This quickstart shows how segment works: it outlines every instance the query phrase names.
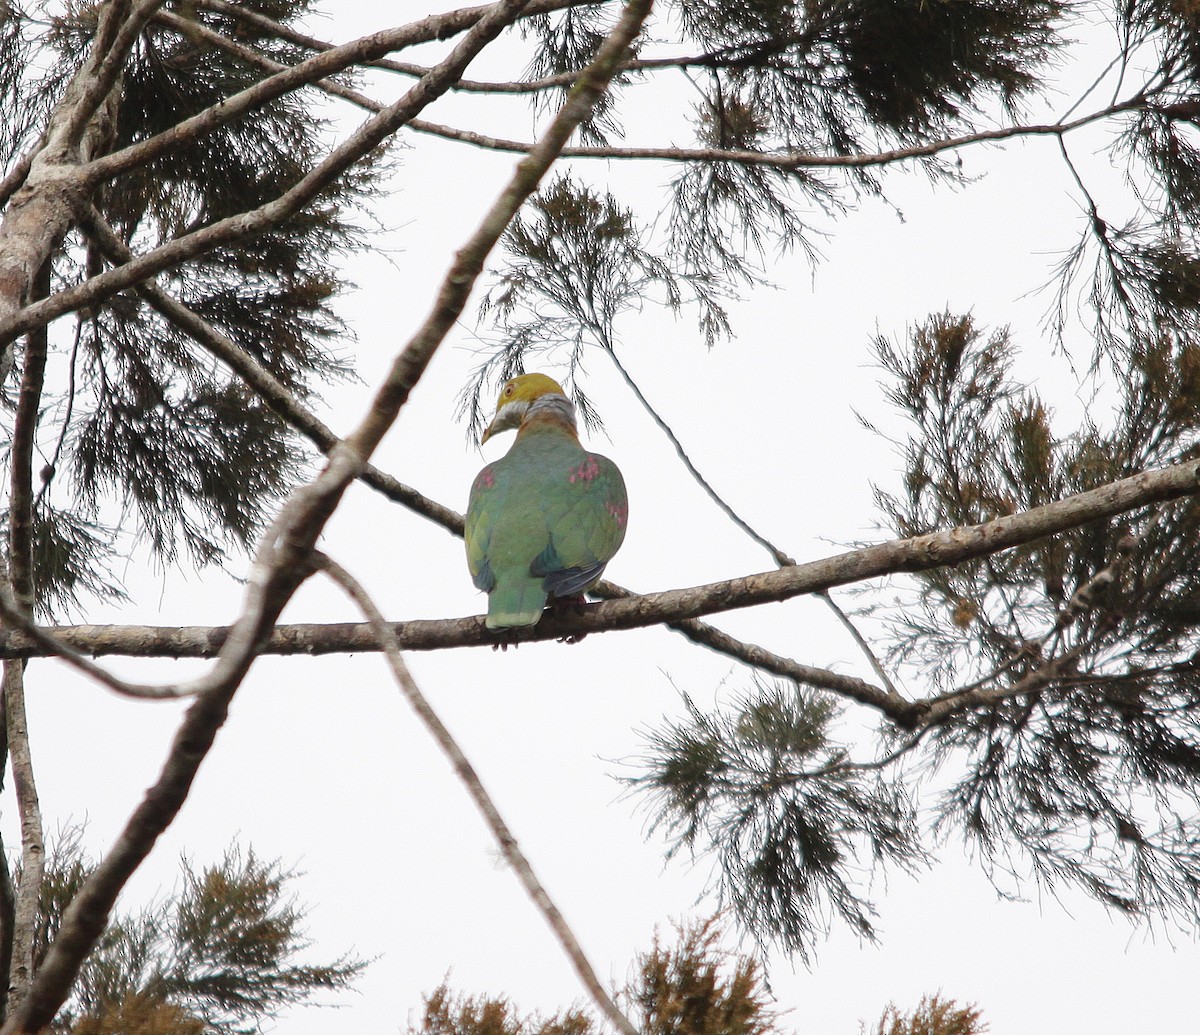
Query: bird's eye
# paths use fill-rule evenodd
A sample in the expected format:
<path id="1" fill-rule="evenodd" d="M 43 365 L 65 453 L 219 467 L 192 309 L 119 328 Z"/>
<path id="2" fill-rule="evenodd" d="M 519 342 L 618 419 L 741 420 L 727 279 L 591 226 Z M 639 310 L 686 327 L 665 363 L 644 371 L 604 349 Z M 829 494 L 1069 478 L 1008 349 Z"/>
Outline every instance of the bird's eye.
<path id="1" fill-rule="evenodd" d="M 511 382 L 504 387 L 503 393 L 505 397 L 511 397 L 515 391 L 515 387 Z"/>

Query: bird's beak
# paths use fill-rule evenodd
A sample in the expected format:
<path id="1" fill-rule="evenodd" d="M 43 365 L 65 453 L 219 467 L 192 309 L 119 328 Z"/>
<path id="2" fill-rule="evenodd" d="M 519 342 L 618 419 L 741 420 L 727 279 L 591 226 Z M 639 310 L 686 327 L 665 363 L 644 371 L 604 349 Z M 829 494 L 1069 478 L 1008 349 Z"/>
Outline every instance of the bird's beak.
<path id="1" fill-rule="evenodd" d="M 508 402 L 499 406 L 492 420 L 482 433 L 480 440 L 481 446 L 496 434 L 514 429 L 520 426 L 527 404 L 519 402 Z"/>

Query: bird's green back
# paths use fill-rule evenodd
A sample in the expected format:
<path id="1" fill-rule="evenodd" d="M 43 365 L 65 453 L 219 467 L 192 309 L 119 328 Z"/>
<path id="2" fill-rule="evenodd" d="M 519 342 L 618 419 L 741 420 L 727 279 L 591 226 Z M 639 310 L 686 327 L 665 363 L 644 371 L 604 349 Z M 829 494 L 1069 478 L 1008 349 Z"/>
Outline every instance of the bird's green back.
<path id="1" fill-rule="evenodd" d="M 472 487 L 466 520 L 467 560 L 476 586 L 490 593 L 488 627 L 497 628 L 534 624 L 539 618 L 548 595 L 571 596 L 580 594 L 597 579 L 624 539 L 628 511 L 627 496 L 621 473 L 609 458 L 585 450 L 570 434 L 553 426 L 522 432 L 506 455 L 482 469 Z"/>

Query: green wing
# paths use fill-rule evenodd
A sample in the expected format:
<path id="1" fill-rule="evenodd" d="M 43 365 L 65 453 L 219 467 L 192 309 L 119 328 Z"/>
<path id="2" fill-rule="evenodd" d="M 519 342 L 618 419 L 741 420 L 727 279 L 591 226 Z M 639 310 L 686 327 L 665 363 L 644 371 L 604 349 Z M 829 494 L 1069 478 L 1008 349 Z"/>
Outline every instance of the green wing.
<path id="1" fill-rule="evenodd" d="M 497 509 L 495 500 L 491 498 L 495 487 L 494 465 L 489 464 L 481 470 L 472 484 L 465 521 L 464 534 L 468 565 L 474 585 L 483 592 L 490 592 L 495 584 L 495 577 L 488 558 L 488 549 L 494 524 L 493 517 Z"/>
<path id="2" fill-rule="evenodd" d="M 565 477 L 556 478 L 546 492 L 546 525 L 550 538 L 549 545 L 532 561 L 531 572 L 542 577 L 545 588 L 552 595 L 562 597 L 578 595 L 596 581 L 623 541 L 628 517 L 627 492 L 620 471 L 612 461 L 598 454 L 588 453 L 576 464 L 569 467 Z"/>

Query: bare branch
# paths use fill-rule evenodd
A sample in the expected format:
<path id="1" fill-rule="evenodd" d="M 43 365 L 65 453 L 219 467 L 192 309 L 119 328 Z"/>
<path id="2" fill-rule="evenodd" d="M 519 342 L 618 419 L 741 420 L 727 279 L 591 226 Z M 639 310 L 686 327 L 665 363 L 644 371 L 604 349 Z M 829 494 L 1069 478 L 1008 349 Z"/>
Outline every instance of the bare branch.
<path id="1" fill-rule="evenodd" d="M 321 51 L 333 48 L 331 44 L 299 32 L 248 7 L 221 0 L 196 0 L 195 6 L 221 14 L 274 35 L 281 39 L 309 49 Z M 491 4 L 464 8 L 431 16 L 416 24 L 432 26 L 435 34 L 430 38 L 445 39 L 466 31 L 491 9 Z M 532 0 L 524 8 L 516 20 L 581 6 L 593 6 L 606 0 Z M 423 66 L 421 74 L 429 70 Z"/>
<path id="2" fill-rule="evenodd" d="M 865 682 L 773 656 L 769 665 L 755 666 L 815 686 L 822 686 L 863 702 L 877 705 L 882 699 L 893 705 L 904 700 L 867 642 L 850 619 L 825 590 L 818 594 L 835 614 L 864 654 L 881 680 L 885 690 L 881 691 Z M 796 561 L 754 528 L 721 496 L 696 467 L 671 427 L 652 405 L 617 356 L 614 348 L 606 340 L 605 349 L 623 379 L 655 423 L 670 441 L 681 461 L 696 482 L 715 504 L 749 537 L 764 548 L 778 567 L 794 565 Z M 737 640 L 700 623 L 693 623 L 697 628 L 677 629 L 700 643 L 699 637 L 711 637 L 715 634 L 729 641 L 724 652 L 739 656 L 742 645 L 753 649 L 746 653 L 757 653 L 761 648 L 739 644 Z"/>
<path id="3" fill-rule="evenodd" d="M 97 159 L 86 166 L 86 173 L 92 183 L 109 179 L 234 120 L 278 97 L 391 51 L 451 36 L 482 23 L 484 14 L 492 11 L 495 5 L 430 16 L 409 24 L 377 32 L 342 45 L 330 48 L 294 66 L 282 67 L 279 72 L 164 132 Z M 449 58 L 429 69 L 427 74 L 405 94 L 405 98 L 418 97 L 428 89 L 438 96 L 460 78 L 466 63 L 459 64 Z M 532 14 L 538 5 L 531 3 L 526 6 Z"/>
<path id="4" fill-rule="evenodd" d="M 637 1035 L 636 1031 L 604 988 L 572 930 L 534 872 L 531 865 L 467 757 L 415 683 L 401 655 L 399 644 L 392 630 L 361 585 L 339 565 L 322 554 L 318 559 L 318 567 L 346 592 L 363 612 L 372 634 L 376 639 L 407 702 L 448 759 L 491 831 L 503 856 L 551 929 L 594 1003 L 614 1026 L 625 1035 Z"/>
<path id="5" fill-rule="evenodd" d="M 38 649 L 29 653 L 25 657 L 42 656 L 59 658 L 85 675 L 120 695 L 140 699 L 177 699 L 192 694 L 187 690 L 179 691 L 176 687 L 138 684 L 119 679 L 86 657 L 71 641 L 37 625 L 6 588 L 0 586 L 0 616 L 6 633 L 15 632 L 31 644 L 36 644 Z M 215 656 L 218 652 L 215 648 L 209 656 Z M 223 642 L 229 630 L 224 630 Z"/>
<path id="6" fill-rule="evenodd" d="M 13 195 L 25 181 L 31 168 L 35 152 L 30 151 L 20 157 L 0 182 L 0 206 L 6 206 Z"/>
<path id="7" fill-rule="evenodd" d="M 857 155 L 820 155 L 807 152 L 788 152 L 778 153 L 703 147 L 572 146 L 563 149 L 562 158 L 615 160 L 654 160 L 675 163 L 714 162 L 767 167 L 788 171 L 803 169 L 853 169 L 885 166 L 914 159 L 927 158 L 975 144 L 1032 136 L 1060 136 L 1119 114 L 1148 107 L 1147 99 L 1140 94 L 1130 99 L 1113 104 L 1082 117 L 1063 123 L 1017 125 L 979 131 L 901 148 Z M 421 120 L 414 120 L 407 125 L 410 130 L 438 136 L 490 150 L 525 154 L 531 145 L 525 142 L 493 136 Z"/>
<path id="8" fill-rule="evenodd" d="M 827 591 L 823 591 L 818 594 L 839 620 L 871 665 L 890 695 L 896 699 L 902 697 L 892 680 L 866 639 L 846 613 Z"/>
<path id="9" fill-rule="evenodd" d="M 8 515 L 8 580 L 22 609 L 30 613 L 34 611 L 35 597 L 33 562 L 33 521 L 32 462 L 41 407 L 48 342 L 47 330 L 43 327 L 34 330 L 27 336 L 23 367 L 11 440 Z M 31 287 L 38 297 L 45 297 L 50 287 L 50 264 L 48 259 L 38 272 Z"/>
<path id="10" fill-rule="evenodd" d="M 603 93 L 650 10 L 651 0 L 631 0 L 616 26 L 602 44 L 589 68 L 580 76 L 553 122 L 525 159 L 519 163 L 514 176 L 470 242 L 457 254 L 455 263 L 443 283 L 432 313 L 397 359 L 365 424 L 347 440 L 364 458 L 368 457 L 386 430 L 433 351 L 464 309 L 470 289 L 481 272 L 486 258 L 525 200 L 534 192 L 546 171 L 561 153 L 573 132 L 584 120 Z"/>
<path id="11" fill-rule="evenodd" d="M 909 701 L 901 697 L 888 682 L 883 689 L 856 677 L 801 663 L 773 652 L 759 645 L 740 640 L 710 624 L 694 619 L 684 619 L 666 623 L 668 627 L 696 643 L 725 654 L 759 670 L 810 686 L 828 690 L 846 698 L 871 707 L 885 714 L 904 713 L 910 705 Z M 592 591 L 608 597 L 602 590 L 611 586 L 603 582 Z"/>
<path id="12" fill-rule="evenodd" d="M 15 933 L 16 898 L 15 890 L 4 844 L 0 840 L 0 975 L 8 975 L 10 971 Z M 7 1014 L 7 981 L 0 988 L 0 1015 Z"/>
<path id="13" fill-rule="evenodd" d="M 98 22 L 97 33 L 90 50 L 88 74 L 74 77 L 63 102 L 57 107 L 46 136 L 50 151 L 78 151 L 90 123 L 107 101 L 124 71 L 129 53 L 146 23 L 165 0 L 113 0 L 103 9 Z M 55 153 L 54 160 L 61 160 L 61 155 Z"/>
<path id="14" fill-rule="evenodd" d="M 5 1001 L 9 1009 L 18 1007 L 28 993 L 34 970 L 34 947 L 44 870 L 45 845 L 25 709 L 24 660 L 5 661 L 2 677 L 5 735 L 17 799 L 21 832 L 21 872 L 14 899 L 8 970 L 0 976 L 5 982 Z M 38 328 L 27 336 L 9 458 L 8 543 L 7 581 L 20 612 L 33 614 L 36 598 L 33 563 L 34 530 L 32 464 L 42 399 L 48 340 L 45 328 Z M 50 284 L 50 260 L 43 263 L 30 287 L 41 298 L 48 292 Z"/>
<path id="15" fill-rule="evenodd" d="M 803 168 L 856 168 L 879 166 L 926 157 L 973 144 L 1024 136 L 1061 135 L 1124 112 L 1147 106 L 1147 99 L 1141 94 L 1069 122 L 1005 127 L 873 154 L 829 156 L 793 152 L 780 154 L 712 148 L 656 148 L 589 146 L 565 147 L 561 155 L 568 158 L 665 160 L 673 162 L 716 161 L 793 170 Z M 412 131 L 508 153 L 528 154 L 532 144 L 414 118 L 406 126 Z M 165 11 L 156 17 L 163 24 L 192 33 L 254 65 L 272 73 L 284 72 L 287 67 L 214 31 Z M 481 92 L 530 93 L 571 85 L 578 73 L 571 72 L 535 81 L 511 83 L 458 82 L 453 89 Z M 681 68 L 712 64 L 712 55 L 688 58 L 628 61 L 621 71 Z M 380 111 L 381 103 L 353 89 L 332 82 L 319 81 L 312 84 L 367 111 Z M 335 49 L 329 44 L 292 32 L 264 17 L 255 15 L 255 23 L 270 23 L 273 31 L 303 45 L 325 52 Z M 426 66 L 381 60 L 360 63 L 416 77 L 429 71 Z M 217 0 L 205 6 L 224 11 L 229 5 Z"/>
<path id="16" fill-rule="evenodd" d="M 290 72 L 300 66 L 291 66 L 275 61 L 259 51 L 239 43 L 195 21 L 184 18 L 171 12 L 159 12 L 155 20 L 160 24 L 175 30 L 182 36 L 203 41 L 273 75 Z M 311 85 L 330 95 L 346 100 L 367 111 L 378 112 L 385 108 L 383 104 L 353 89 L 328 78 L 313 80 Z M 327 52 L 335 49 L 326 45 L 322 52 Z M 284 32 L 284 26 L 278 25 L 277 32 Z M 215 114 L 219 109 L 209 109 Z M 364 65 L 373 62 L 359 62 Z"/>
<path id="17" fill-rule="evenodd" d="M 447 58 L 397 101 L 366 122 L 289 190 L 262 206 L 218 221 L 154 249 L 122 267 L 108 271 L 0 320 L 0 343 L 75 309 L 96 303 L 172 267 L 244 237 L 267 230 L 295 214 L 329 185 L 448 88 L 477 52 L 480 37 L 469 34 Z M 119 160 L 115 154 L 85 167 L 92 178 L 115 172 L 111 162 Z M 237 107 L 238 99 L 265 86 L 261 83 L 215 109 L 219 115 L 229 107 Z M 265 82 L 277 85 L 290 74 L 283 73 Z M 180 123 L 178 129 L 191 126 L 204 115 Z M 492 20 L 480 20 L 475 27 L 492 27 Z M 173 130 L 153 140 L 172 136 Z M 225 120 L 214 115 L 213 124 Z M 124 155 L 144 145 L 118 153 Z"/>
<path id="18" fill-rule="evenodd" d="M 334 44 L 307 35 L 247 7 L 231 4 L 223 0 L 198 0 L 197 6 L 237 20 L 277 38 L 320 53 L 334 49 Z M 469 79 L 461 79 L 449 89 L 505 94 L 526 94 L 556 86 L 570 86 L 579 75 L 577 71 L 522 83 L 479 83 Z M 528 5 L 521 15 L 521 19 L 557 11 L 566 11 L 573 7 L 591 7 L 605 0 L 543 0 Z M 428 65 L 415 65 L 410 62 L 376 58 L 358 64 L 419 79 L 428 71 Z M 446 20 L 442 38 L 456 34 L 455 24 L 466 27 L 466 19 L 485 8 L 465 7 L 460 10 L 436 16 Z M 636 61 L 625 61 L 623 68 L 637 65 Z M 167 17 L 159 16 L 165 25 Z"/>
<path id="19" fill-rule="evenodd" d="M 243 22 L 282 40 L 319 52 L 333 49 L 333 44 L 297 31 L 253 10 L 221 0 L 199 0 L 197 6 Z M 509 83 L 489 83 L 462 79 L 451 87 L 455 91 L 498 93 L 529 93 L 572 85 L 578 75 L 578 70 L 538 80 Z M 538 3 L 530 3 L 522 14 L 522 18 L 578 7 L 593 6 L 605 0 L 543 0 Z M 362 62 L 362 66 L 395 72 L 418 79 L 428 72 L 428 66 L 380 58 Z M 476 8 L 451 13 L 440 17 L 460 21 L 471 12 L 481 10 Z M 633 60 L 622 63 L 621 70 L 637 67 L 640 63 Z M 452 35 L 454 31 L 448 27 L 444 35 Z"/>
<path id="20" fill-rule="evenodd" d="M 655 424 L 671 443 L 678 457 L 694 480 L 704 492 L 730 519 L 739 528 L 767 551 L 776 565 L 781 567 L 795 563 L 793 559 L 755 529 L 733 509 L 731 505 L 723 498 L 697 468 L 670 426 L 651 404 L 617 356 L 611 342 L 605 333 L 604 350 L 612 361 L 621 377 Z"/>

